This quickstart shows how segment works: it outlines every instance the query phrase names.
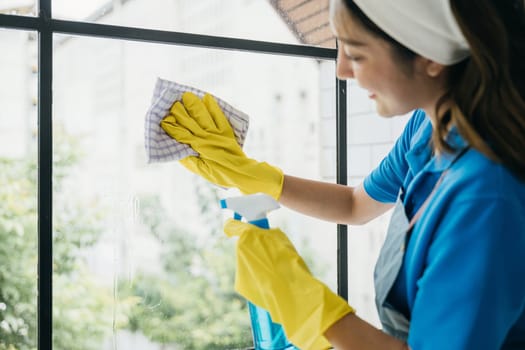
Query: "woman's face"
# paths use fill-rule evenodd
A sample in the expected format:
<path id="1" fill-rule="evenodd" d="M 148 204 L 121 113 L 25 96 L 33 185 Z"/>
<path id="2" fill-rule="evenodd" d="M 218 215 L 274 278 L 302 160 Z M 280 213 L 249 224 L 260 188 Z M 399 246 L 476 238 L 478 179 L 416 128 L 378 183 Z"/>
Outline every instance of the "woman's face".
<path id="1" fill-rule="evenodd" d="M 444 92 L 442 79 L 430 76 L 427 71 L 429 60 L 418 56 L 412 61 L 401 64 L 399 59 L 395 59 L 392 44 L 365 29 L 362 24 L 351 15 L 346 7 L 338 0 L 334 6 L 332 21 L 332 28 L 337 38 L 338 42 L 337 75 L 339 79 L 355 79 L 360 87 L 368 91 L 368 96 L 376 102 L 377 114 L 386 117 L 405 114 L 415 109 L 421 108 L 433 114 L 435 105 Z"/>

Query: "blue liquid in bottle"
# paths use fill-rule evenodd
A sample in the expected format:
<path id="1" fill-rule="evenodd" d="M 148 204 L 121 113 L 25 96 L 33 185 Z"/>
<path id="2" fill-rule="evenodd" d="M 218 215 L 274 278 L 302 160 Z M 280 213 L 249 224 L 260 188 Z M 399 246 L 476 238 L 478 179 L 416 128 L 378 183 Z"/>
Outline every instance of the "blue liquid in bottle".
<path id="1" fill-rule="evenodd" d="M 250 316 L 255 350 L 299 350 L 286 337 L 283 327 L 278 324 L 273 322 L 269 313 L 265 310 L 249 302 L 248 303 Z M 265 218 L 263 219 L 255 220 L 249 222 L 252 224 L 265 229 L 269 229 L 269 221 Z M 235 217 L 236 219 L 240 219 L 239 217 Z"/>
<path id="2" fill-rule="evenodd" d="M 279 324 L 273 322 L 269 313 L 265 310 L 249 302 L 248 302 L 254 345 L 255 350 L 299 350 L 286 337 L 283 327 Z M 221 208 L 229 208 L 234 210 L 234 219 L 241 220 L 242 216 L 236 210 L 243 210 L 246 216 L 250 216 L 245 209 L 251 205 L 256 207 L 262 212 L 266 212 L 273 209 L 278 208 L 278 204 L 271 198 L 265 195 L 249 195 L 238 198 L 235 204 L 223 199 L 220 202 Z M 249 220 L 250 223 L 264 229 L 270 229 L 267 217 L 262 218 Z M 242 198 L 241 203 L 238 202 Z"/>
<path id="3" fill-rule="evenodd" d="M 274 323 L 266 310 L 256 306 L 248 301 L 254 344 L 256 350 L 287 350 L 298 349 L 294 346 L 288 340 L 281 325 Z"/>

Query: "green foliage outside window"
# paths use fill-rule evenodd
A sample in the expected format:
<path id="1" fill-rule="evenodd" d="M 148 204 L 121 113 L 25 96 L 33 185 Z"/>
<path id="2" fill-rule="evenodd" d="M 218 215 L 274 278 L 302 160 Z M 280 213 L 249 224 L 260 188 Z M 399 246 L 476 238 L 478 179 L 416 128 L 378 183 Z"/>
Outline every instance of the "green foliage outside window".
<path id="1" fill-rule="evenodd" d="M 161 344 L 166 349 L 233 349 L 250 346 L 251 338 L 246 302 L 233 291 L 234 259 L 233 244 L 214 231 L 206 246 L 197 246 L 191 234 L 180 229 L 169 217 L 155 196 L 141 200 L 141 220 L 154 238 L 164 247 L 161 258 L 163 274 L 155 275 L 138 273 L 131 283 L 123 281 L 118 283 L 117 291 L 101 284 L 90 271 L 82 255 L 83 250 L 93 247 L 106 229 L 103 209 L 94 201 L 69 198 L 61 190 L 62 183 L 81 158 L 81 154 L 75 140 L 57 130 L 56 136 L 53 176 L 54 197 L 53 216 L 53 349 L 82 350 L 99 349 L 113 334 L 125 329 L 143 334 L 154 343 Z M 36 350 L 37 292 L 37 170 L 35 157 L 27 159 L 0 159 L 0 350 Z M 217 202 L 214 190 L 199 194 L 204 218 L 219 231 L 223 223 L 217 218 L 206 218 L 207 207 L 211 201 Z"/>
<path id="2" fill-rule="evenodd" d="M 159 205 L 159 200 L 154 197 L 141 199 L 142 219 L 164 248 L 162 253 L 163 271 L 162 276 L 141 275 L 135 278 L 132 286 L 122 282 L 120 289 L 122 294 L 139 296 L 139 302 L 130 310 L 128 327 L 133 331 L 141 331 L 152 341 L 163 344 L 178 344 L 181 349 L 232 349 L 247 348 L 252 344 L 252 340 L 246 301 L 233 291 L 235 262 L 233 241 L 229 240 L 219 231 L 222 227 L 222 220 L 215 215 L 218 210 L 208 208 L 208 204 L 219 203 L 214 189 L 206 186 L 199 186 L 198 194 L 200 199 L 203 224 L 209 223 L 211 233 L 204 247 L 198 247 L 192 234 L 177 227 L 164 208 Z"/>
<path id="3" fill-rule="evenodd" d="M 23 159 L 0 159 L 0 350 L 23 350 L 36 349 L 37 293 L 37 180 L 36 155 Z M 54 258 L 54 276 L 53 341 L 55 349 L 99 349 L 100 340 L 108 335 L 102 320 L 111 302 L 108 291 L 101 289 L 87 271 L 79 253 L 81 249 L 96 242 L 100 233 L 101 214 L 95 206 L 73 201 L 55 207 L 53 240 Z M 68 171 L 76 162 L 79 154 L 72 139 L 62 135 L 64 142 L 58 143 L 56 149 L 57 155 L 54 159 L 54 188 L 59 188 Z"/>
<path id="4" fill-rule="evenodd" d="M 234 240 L 226 238 L 222 231 L 223 220 L 218 203 L 217 191 L 211 185 L 201 182 L 195 183 L 195 192 L 200 208 L 200 221 L 208 232 L 206 238 L 199 243 L 192 232 L 188 232 L 173 221 L 156 194 L 140 197 L 140 219 L 138 224 L 161 248 L 159 272 L 155 273 L 138 271 L 131 281 L 121 279 L 112 286 L 103 285 L 90 270 L 85 260 L 85 251 L 95 246 L 104 232 L 108 232 L 108 213 L 96 200 L 75 196 L 61 187 L 82 157 L 75 140 L 57 129 L 54 134 L 58 141 L 54 144 L 53 185 L 53 348 L 59 350 L 99 350 L 110 343 L 115 335 L 124 330 L 141 334 L 162 349 L 189 350 L 245 349 L 253 344 L 246 301 L 233 291 L 235 267 Z M 0 350 L 36 350 L 37 292 L 37 170 L 35 157 L 27 159 L 0 159 Z M 305 258 L 309 261 L 313 255 L 306 242 L 302 242 Z"/>

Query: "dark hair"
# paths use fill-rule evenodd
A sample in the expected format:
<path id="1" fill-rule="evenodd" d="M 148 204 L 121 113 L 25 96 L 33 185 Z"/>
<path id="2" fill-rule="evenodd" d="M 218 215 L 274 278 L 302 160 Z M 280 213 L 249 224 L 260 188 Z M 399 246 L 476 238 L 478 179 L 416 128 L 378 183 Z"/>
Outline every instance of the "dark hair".
<path id="1" fill-rule="evenodd" d="M 457 125 L 459 131 L 469 143 L 489 157 L 504 164 L 522 180 L 525 180 L 525 7 L 524 0 L 478 0 L 475 7 L 469 0 L 451 0 L 451 7 L 457 22 L 469 44 L 471 53 L 470 58 L 460 65 L 457 78 L 450 86 L 449 95 L 455 104 L 449 112 L 451 121 Z M 446 131 L 443 121 L 438 121 L 440 125 L 438 129 L 436 140 L 442 141 Z"/>
<path id="2" fill-rule="evenodd" d="M 451 7 L 456 20 L 470 47 L 470 57 L 448 68 L 449 90 L 439 101 L 435 111 L 449 98 L 453 103 L 452 108 L 442 115 L 437 114 L 432 140 L 436 152 L 452 150 L 445 138 L 452 122 L 468 143 L 491 159 L 502 163 L 521 179 L 525 180 L 525 6 L 524 0 L 477 0 L 475 6 L 468 0 L 450 0 Z M 345 4 L 355 18 L 372 33 L 392 43 L 396 55 L 400 60 L 411 61 L 415 54 L 392 38 L 368 18 L 352 0 L 344 0 Z"/>

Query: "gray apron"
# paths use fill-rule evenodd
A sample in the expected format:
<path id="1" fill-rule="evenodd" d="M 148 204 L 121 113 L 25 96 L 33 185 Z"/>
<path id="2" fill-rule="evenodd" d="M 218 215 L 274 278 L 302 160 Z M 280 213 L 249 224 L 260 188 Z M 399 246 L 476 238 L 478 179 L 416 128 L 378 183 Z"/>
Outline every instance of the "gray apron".
<path id="1" fill-rule="evenodd" d="M 396 310 L 390 305 L 386 299 L 398 276 L 403 261 L 411 230 L 428 205 L 432 197 L 441 183 L 450 166 L 462 156 L 467 151 L 468 147 L 466 147 L 458 153 L 442 173 L 428 196 L 410 221 L 408 220 L 403 203 L 401 199 L 401 190 L 398 196 L 388 229 L 384 244 L 381 250 L 375 267 L 374 276 L 374 281 L 376 296 L 375 301 L 381 323 L 382 323 L 383 331 L 403 341 L 407 341 L 410 322 L 402 313 Z"/>
<path id="2" fill-rule="evenodd" d="M 403 261 L 408 235 L 410 224 L 406 215 L 403 204 L 399 195 L 388 228 L 385 241 L 381 249 L 379 257 L 376 263 L 374 274 L 374 280 L 376 296 L 375 301 L 383 331 L 403 341 L 407 341 L 410 321 L 403 314 L 393 308 L 386 300 L 389 293 L 398 275 Z"/>

